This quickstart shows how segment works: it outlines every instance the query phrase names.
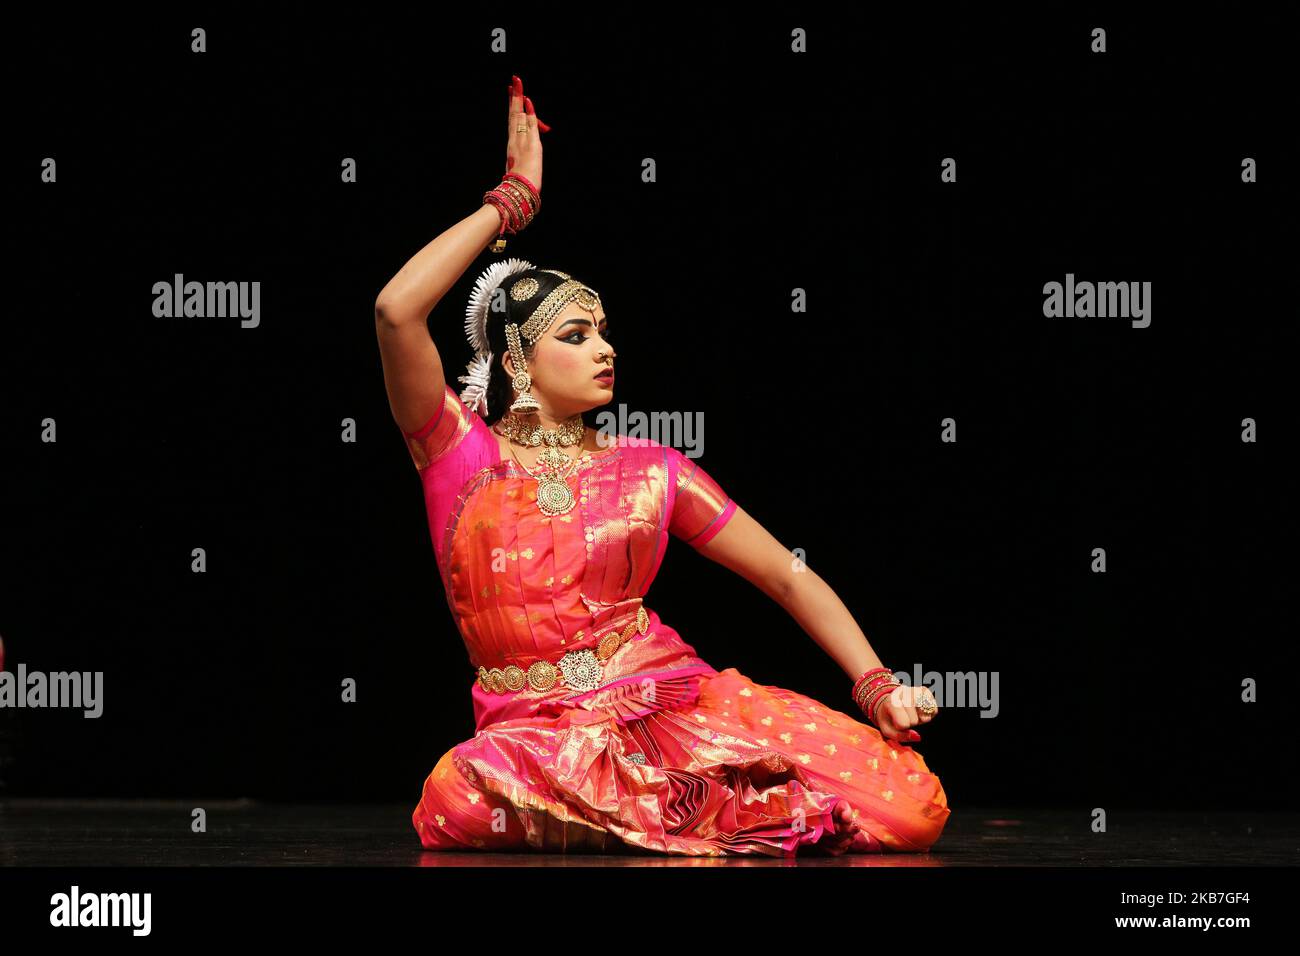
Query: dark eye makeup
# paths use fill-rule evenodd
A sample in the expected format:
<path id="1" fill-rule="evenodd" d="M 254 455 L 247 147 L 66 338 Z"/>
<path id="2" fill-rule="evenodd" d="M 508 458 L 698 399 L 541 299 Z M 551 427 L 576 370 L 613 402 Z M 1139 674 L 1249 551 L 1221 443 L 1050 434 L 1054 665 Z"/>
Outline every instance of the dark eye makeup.
<path id="1" fill-rule="evenodd" d="M 584 330 L 576 330 L 563 337 L 559 340 L 572 344 L 577 345 L 584 341 L 586 337 Z M 607 325 L 600 333 L 607 341 L 610 341 L 610 333 Z M 577 341 L 574 340 L 576 336 Z"/>

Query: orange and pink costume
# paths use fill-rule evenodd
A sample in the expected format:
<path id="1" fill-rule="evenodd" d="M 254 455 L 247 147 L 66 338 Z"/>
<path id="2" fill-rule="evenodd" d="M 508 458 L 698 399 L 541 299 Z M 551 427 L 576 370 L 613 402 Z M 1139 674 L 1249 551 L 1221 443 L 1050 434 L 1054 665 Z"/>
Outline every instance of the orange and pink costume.
<path id="1" fill-rule="evenodd" d="M 722 530 L 737 506 L 695 460 L 651 440 L 620 436 L 616 446 L 583 455 L 568 481 L 578 503 L 566 514 L 546 516 L 536 506 L 537 482 L 501 451 L 486 423 L 446 386 L 443 406 L 422 429 L 404 435 L 424 488 L 430 531 L 448 603 L 477 676 L 470 685 L 477 733 L 446 751 L 426 779 L 412 822 L 424 847 L 435 850 L 528 850 L 587 853 L 641 851 L 686 855 L 795 855 L 800 846 L 839 851 L 925 851 L 939 838 L 950 811 L 940 782 L 912 747 L 884 738 L 873 726 L 794 691 L 754 683 L 733 667 L 717 672 L 644 602 L 672 535 L 698 548 Z M 833 806 L 847 800 L 862 831 L 850 847 L 834 837 Z"/>

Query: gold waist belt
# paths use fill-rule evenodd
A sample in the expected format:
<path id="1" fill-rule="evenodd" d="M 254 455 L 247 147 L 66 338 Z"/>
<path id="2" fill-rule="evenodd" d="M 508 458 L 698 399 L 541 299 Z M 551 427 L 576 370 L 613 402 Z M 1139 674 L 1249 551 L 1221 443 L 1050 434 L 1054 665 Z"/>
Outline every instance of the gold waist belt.
<path id="1" fill-rule="evenodd" d="M 562 680 L 569 687 L 582 692 L 598 689 L 604 682 L 603 666 L 619 648 L 636 634 L 645 635 L 649 627 L 649 616 L 643 606 L 638 606 L 635 618 L 620 631 L 616 628 L 608 631 L 599 641 L 594 651 L 589 648 L 567 652 L 555 662 L 540 660 L 533 663 L 526 671 L 513 664 L 503 668 L 478 668 L 477 682 L 484 691 L 502 694 L 519 692 L 526 685 L 538 692 L 546 692 Z"/>

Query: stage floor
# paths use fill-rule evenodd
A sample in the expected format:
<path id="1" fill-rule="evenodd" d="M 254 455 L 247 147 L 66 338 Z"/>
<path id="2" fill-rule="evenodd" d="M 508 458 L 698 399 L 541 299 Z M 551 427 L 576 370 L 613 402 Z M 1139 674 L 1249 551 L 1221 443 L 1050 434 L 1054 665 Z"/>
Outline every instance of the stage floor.
<path id="1" fill-rule="evenodd" d="M 82 801 L 26 798 L 0 800 L 0 866 L 546 866 L 573 864 L 585 866 L 744 865 L 978 867 L 1025 866 L 1082 866 L 1087 867 L 1300 865 L 1300 813 L 1200 812 L 1160 813 L 1111 810 L 1107 833 L 1091 833 L 1089 811 L 955 807 L 942 837 L 929 854 L 845 855 L 804 855 L 793 861 L 770 857 L 675 857 L 637 852 L 600 855 L 424 851 L 409 820 L 413 807 L 402 805 L 308 805 L 242 801 Z M 207 833 L 191 833 L 191 810 L 202 806 L 207 814 Z"/>

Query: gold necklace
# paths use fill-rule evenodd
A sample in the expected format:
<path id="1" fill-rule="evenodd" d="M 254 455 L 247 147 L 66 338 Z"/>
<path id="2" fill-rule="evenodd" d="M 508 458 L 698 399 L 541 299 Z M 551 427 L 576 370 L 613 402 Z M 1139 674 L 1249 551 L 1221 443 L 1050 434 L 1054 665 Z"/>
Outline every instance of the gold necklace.
<path id="1" fill-rule="evenodd" d="M 552 444 L 537 458 L 537 464 L 542 467 L 539 475 L 520 461 L 511 442 L 510 449 L 512 456 L 528 475 L 538 481 L 537 500 L 538 507 L 542 514 L 550 516 L 562 515 L 572 510 L 576 500 L 566 481 L 578 464 L 579 458 L 570 459 Z M 561 475 L 565 465 L 569 466 Z"/>
<path id="2" fill-rule="evenodd" d="M 581 443 L 585 437 L 585 428 L 580 414 L 571 415 L 556 429 L 546 429 L 540 423 L 526 422 L 512 413 L 508 413 L 500 419 L 494 429 L 504 437 L 529 447 L 537 447 L 543 444 L 569 446 Z"/>

